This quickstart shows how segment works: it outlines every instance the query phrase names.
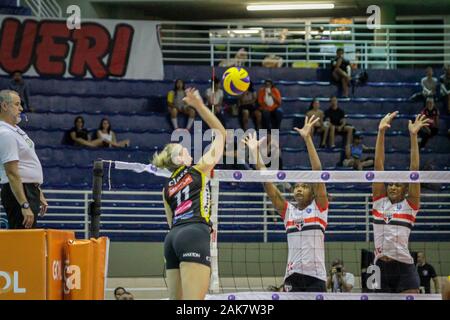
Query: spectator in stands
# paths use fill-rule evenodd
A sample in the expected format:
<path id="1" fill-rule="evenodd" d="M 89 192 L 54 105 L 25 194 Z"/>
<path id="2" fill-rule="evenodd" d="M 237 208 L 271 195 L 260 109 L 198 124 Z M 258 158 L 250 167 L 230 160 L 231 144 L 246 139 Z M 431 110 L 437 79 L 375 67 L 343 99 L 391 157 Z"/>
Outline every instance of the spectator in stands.
<path id="1" fill-rule="evenodd" d="M 116 300 L 119 300 L 119 297 L 125 293 L 126 292 L 128 292 L 124 289 L 126 288 L 121 287 L 117 287 L 114 291 L 114 296 Z"/>
<path id="2" fill-rule="evenodd" d="M 421 83 L 422 91 L 414 94 L 414 95 L 409 99 L 414 101 L 423 100 L 427 99 L 429 97 L 436 97 L 436 91 L 438 83 L 438 80 L 434 77 L 433 76 L 433 70 L 431 67 L 427 67 L 426 70 L 426 76 L 421 79 Z"/>
<path id="3" fill-rule="evenodd" d="M 309 109 L 310 110 L 306 113 L 306 117 L 311 118 L 313 114 L 316 117 L 320 119 L 321 120 L 314 125 L 312 134 L 317 133 L 321 134 L 322 136 L 320 147 L 323 148 L 326 146 L 326 142 L 328 137 L 329 129 L 329 127 L 325 125 L 324 120 L 324 113 L 320 108 L 320 104 L 319 100 L 315 98 L 311 103 Z"/>
<path id="4" fill-rule="evenodd" d="M 177 79 L 175 82 L 174 89 L 168 92 L 167 97 L 167 102 L 172 124 L 174 129 L 178 129 L 178 114 L 181 113 L 187 115 L 188 119 L 186 127 L 187 130 L 190 130 L 194 122 L 195 116 L 195 110 L 190 107 L 184 103 L 183 99 L 185 96 L 185 84 L 183 80 Z"/>
<path id="5" fill-rule="evenodd" d="M 252 81 L 250 85 L 248 90 L 239 96 L 238 101 L 239 115 L 241 126 L 245 132 L 248 128 L 248 124 L 250 116 L 254 119 L 256 131 L 257 130 L 261 129 L 262 117 L 261 111 L 257 109 L 257 103 L 256 105 L 257 96 L 254 90 Z"/>
<path id="6" fill-rule="evenodd" d="M 75 117 L 74 126 L 68 133 L 68 139 L 66 139 L 67 143 L 71 145 L 80 146 L 86 146 L 95 148 L 102 147 L 104 143 L 103 139 L 99 138 L 94 140 L 91 140 L 87 130 L 84 127 L 85 122 L 83 117 L 79 116 Z"/>
<path id="7" fill-rule="evenodd" d="M 450 65 L 449 65 L 444 68 L 444 73 L 440 78 L 441 85 L 440 90 L 441 95 L 444 101 L 444 104 L 446 104 L 448 112 L 450 113 Z"/>
<path id="8" fill-rule="evenodd" d="M 338 259 L 335 259 L 332 264 L 332 268 L 331 269 L 330 274 L 327 279 L 327 289 L 333 292 L 347 292 L 345 293 L 351 292 L 354 286 L 355 282 L 354 275 L 351 273 L 346 271 L 344 266 L 342 260 Z"/>
<path id="9" fill-rule="evenodd" d="M 205 93 L 206 104 L 209 109 L 211 109 L 213 105 L 214 107 L 214 113 L 219 120 L 225 128 L 225 121 L 223 103 L 224 93 L 220 86 L 220 80 L 216 77 L 215 76 L 213 80 L 214 84 L 214 93 L 212 88 L 208 88 Z"/>
<path id="10" fill-rule="evenodd" d="M 438 80 L 434 77 L 433 76 L 433 70 L 431 67 L 427 67 L 426 70 L 426 77 L 422 78 L 421 83 L 422 89 L 422 93 L 425 99 L 426 98 L 431 96 L 434 97 L 436 96 L 436 91 L 438 83 Z"/>
<path id="11" fill-rule="evenodd" d="M 283 115 L 283 113 L 280 107 L 282 99 L 280 91 L 276 88 L 271 80 L 266 80 L 264 87 L 260 88 L 258 92 L 258 100 L 259 108 L 262 114 L 262 124 L 263 128 L 268 130 L 275 129 L 279 129 Z"/>
<path id="12" fill-rule="evenodd" d="M 435 291 L 436 294 L 440 293 L 439 279 L 433 266 L 427 263 L 425 254 L 422 252 L 417 252 L 417 271 L 419 275 L 420 279 L 420 287 L 424 287 L 424 293 L 429 294 L 431 293 L 431 289 L 430 280 L 433 279 Z"/>
<path id="13" fill-rule="evenodd" d="M 343 162 L 343 167 L 352 167 L 356 170 L 363 170 L 363 168 L 369 167 L 373 166 L 374 162 L 372 157 L 367 157 L 363 159 L 363 152 L 367 152 L 371 151 L 374 152 L 375 150 L 374 148 L 370 148 L 362 143 L 363 137 L 359 135 L 355 135 L 353 138 L 353 144 L 347 143 L 345 149 L 345 158 Z"/>
<path id="14" fill-rule="evenodd" d="M 9 85 L 8 89 L 12 90 L 18 93 L 21 100 L 23 109 L 26 111 L 34 112 L 29 103 L 29 97 L 30 93 L 29 86 L 23 79 L 22 74 L 20 71 L 16 71 L 12 73 L 12 79 Z"/>
<path id="15" fill-rule="evenodd" d="M 431 138 L 438 134 L 439 128 L 438 130 L 439 124 L 439 111 L 435 104 L 433 97 L 429 97 L 426 101 L 426 106 L 421 112 L 422 115 L 425 115 L 428 120 L 429 126 L 427 127 L 423 127 L 419 132 L 419 147 L 424 148 L 430 138 Z"/>
<path id="16" fill-rule="evenodd" d="M 330 99 L 330 106 L 325 112 L 325 126 L 329 126 L 329 144 L 331 148 L 335 148 L 335 136 L 337 132 L 337 134 L 346 135 L 346 143 L 353 140 L 352 139 L 354 127 L 346 123 L 345 114 L 343 110 L 338 107 L 338 102 L 336 96 L 332 96 Z"/>
<path id="17" fill-rule="evenodd" d="M 349 97 L 349 89 L 351 78 L 351 66 L 349 61 L 344 58 L 344 48 L 338 48 L 336 52 L 336 57 L 331 61 L 332 73 L 332 80 L 341 85 L 344 97 Z"/>
<path id="18" fill-rule="evenodd" d="M 101 120 L 99 127 L 96 133 L 96 138 L 98 139 L 102 139 L 103 141 L 103 146 L 106 147 L 114 147 L 118 148 L 127 147 L 130 145 L 130 140 L 128 139 L 120 141 L 117 141 L 115 132 L 113 131 L 112 130 L 110 122 L 108 119 L 105 118 Z"/>
<path id="19" fill-rule="evenodd" d="M 134 296 L 129 292 L 125 291 L 122 295 L 121 294 L 117 300 L 134 300 Z"/>

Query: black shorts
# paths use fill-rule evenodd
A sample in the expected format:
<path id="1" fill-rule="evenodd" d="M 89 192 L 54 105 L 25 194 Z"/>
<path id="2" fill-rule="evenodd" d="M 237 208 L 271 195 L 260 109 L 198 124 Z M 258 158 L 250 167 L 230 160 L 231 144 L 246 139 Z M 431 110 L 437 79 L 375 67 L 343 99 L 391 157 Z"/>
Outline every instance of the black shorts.
<path id="1" fill-rule="evenodd" d="M 180 262 L 193 262 L 202 264 L 210 267 L 211 263 L 210 252 L 210 227 L 203 223 L 189 223 L 176 226 L 167 234 L 164 244 L 164 254 L 166 266 L 166 269 L 179 269 Z"/>
<path id="2" fill-rule="evenodd" d="M 415 289 L 419 289 L 420 283 L 420 279 L 418 273 L 414 264 L 408 264 L 393 260 L 388 262 L 380 260 L 377 260 L 376 265 L 380 268 L 381 284 L 381 289 L 377 290 L 377 292 L 390 293 L 400 293 L 407 290 Z"/>
<path id="3" fill-rule="evenodd" d="M 22 210 L 21 206 L 17 201 L 13 192 L 12 191 L 10 184 L 3 184 L 1 187 L 1 202 L 5 210 L 7 216 L 8 224 L 8 229 L 25 229 L 23 222 L 24 218 L 22 214 Z M 40 197 L 41 191 L 39 188 L 38 184 L 28 183 L 23 183 L 24 192 L 34 216 L 34 220 L 31 228 L 36 228 L 38 215 L 40 211 Z"/>
<path id="4" fill-rule="evenodd" d="M 241 105 L 239 108 L 239 112 L 241 115 L 243 110 L 247 110 L 251 113 L 252 113 L 258 109 L 257 105 L 255 104 L 250 104 L 246 105 Z"/>
<path id="5" fill-rule="evenodd" d="M 317 278 L 311 276 L 295 273 L 289 276 L 285 279 L 284 286 L 284 291 L 287 292 L 326 292 L 326 282 Z"/>

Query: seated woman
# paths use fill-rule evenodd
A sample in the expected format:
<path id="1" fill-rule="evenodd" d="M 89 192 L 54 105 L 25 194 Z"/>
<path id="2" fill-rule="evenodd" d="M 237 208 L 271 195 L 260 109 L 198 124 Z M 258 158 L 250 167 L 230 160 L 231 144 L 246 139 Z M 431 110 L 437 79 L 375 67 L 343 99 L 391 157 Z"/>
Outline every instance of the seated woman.
<path id="1" fill-rule="evenodd" d="M 98 139 L 102 139 L 104 148 L 105 147 L 115 147 L 119 148 L 123 147 L 127 147 L 130 145 L 130 141 L 131 140 L 127 139 L 121 141 L 117 141 L 114 131 L 112 131 L 110 121 L 105 118 L 101 120 L 99 128 L 97 131 L 96 135 Z"/>
<path id="2" fill-rule="evenodd" d="M 99 139 L 91 140 L 87 130 L 84 127 L 85 122 L 83 117 L 79 116 L 75 117 L 74 126 L 68 133 L 68 137 L 67 142 L 69 145 L 80 146 L 84 146 L 91 147 L 95 148 L 103 146 L 103 140 Z"/>
<path id="3" fill-rule="evenodd" d="M 241 126 L 244 131 L 248 129 L 248 124 L 250 116 L 254 119 L 256 131 L 261 128 L 262 116 L 261 111 L 257 107 L 256 103 L 257 97 L 256 93 L 254 90 L 252 81 L 250 84 L 248 90 L 239 96 L 238 101 L 239 115 Z"/>
<path id="4" fill-rule="evenodd" d="M 374 164 L 373 157 L 367 157 L 363 158 L 363 153 L 366 152 L 374 151 L 374 148 L 368 147 L 362 143 L 362 136 L 356 134 L 353 138 L 353 144 L 346 144 L 345 151 L 345 158 L 343 161 L 343 167 L 352 167 L 356 170 L 363 170 L 363 168 L 371 167 Z"/>
<path id="5" fill-rule="evenodd" d="M 280 129 L 280 125 L 283 117 L 283 113 L 281 107 L 282 99 L 280 91 L 276 88 L 271 80 L 266 80 L 264 86 L 258 90 L 258 99 L 259 109 L 262 114 L 262 124 L 263 128 L 268 130 L 275 129 Z"/>
<path id="6" fill-rule="evenodd" d="M 185 84 L 183 80 L 177 79 L 174 86 L 173 90 L 169 91 L 167 97 L 167 102 L 171 120 L 174 130 L 178 129 L 178 114 L 181 113 L 188 116 L 188 119 L 186 127 L 187 130 L 190 130 L 194 122 L 195 118 L 195 110 L 188 106 L 183 100 L 185 96 Z"/>
<path id="7" fill-rule="evenodd" d="M 312 129 L 312 135 L 314 135 L 314 133 L 318 133 L 322 135 L 322 137 L 320 145 L 321 149 L 326 147 L 326 143 L 328 136 L 329 126 L 325 125 L 324 120 L 324 113 L 320 108 L 320 104 L 319 100 L 315 98 L 311 103 L 307 113 L 306 114 L 307 117 L 310 118 L 314 115 L 315 117 L 320 119 L 314 126 Z"/>
<path id="8" fill-rule="evenodd" d="M 426 104 L 425 108 L 421 111 L 421 115 L 423 115 L 427 118 L 429 126 L 426 126 L 421 129 L 418 134 L 420 138 L 419 141 L 419 147 L 423 149 L 426 145 L 429 139 L 437 135 L 439 131 L 439 118 L 440 114 L 438 109 L 435 105 L 433 97 L 426 98 Z"/>

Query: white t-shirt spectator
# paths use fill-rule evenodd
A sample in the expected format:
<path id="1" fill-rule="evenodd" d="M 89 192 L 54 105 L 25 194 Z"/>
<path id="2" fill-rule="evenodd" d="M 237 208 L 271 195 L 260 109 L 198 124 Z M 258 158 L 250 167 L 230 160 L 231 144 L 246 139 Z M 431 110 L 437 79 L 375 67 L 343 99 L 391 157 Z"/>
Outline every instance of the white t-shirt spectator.
<path id="1" fill-rule="evenodd" d="M 338 279 L 336 274 L 334 274 L 332 278 L 332 292 L 344 292 L 344 290 L 340 287 Z M 347 285 L 351 285 L 353 289 L 355 282 L 354 276 L 352 273 L 346 272 L 345 271 L 344 278 L 345 282 Z"/>
<path id="2" fill-rule="evenodd" d="M 212 100 L 215 107 L 220 107 L 222 106 L 218 104 L 222 101 L 224 94 L 222 89 L 219 89 L 212 94 L 212 89 L 210 88 L 209 87 L 206 91 L 207 103 L 208 101 L 208 104 L 211 99 L 212 96 L 213 98 Z"/>
<path id="3" fill-rule="evenodd" d="M 271 92 L 271 89 L 266 88 L 265 91 L 265 95 L 264 100 L 267 106 L 272 106 L 274 104 L 274 100 L 272 96 L 268 94 Z"/>
<path id="4" fill-rule="evenodd" d="M 0 121 L 0 184 L 5 184 L 9 182 L 4 165 L 9 162 L 14 161 L 19 161 L 19 174 L 23 183 L 34 183 L 43 184 L 43 175 L 42 166 L 35 151 L 35 145 L 25 132 L 17 126 L 14 127 L 3 121 Z"/>
<path id="5" fill-rule="evenodd" d="M 426 96 L 434 95 L 436 94 L 436 90 L 438 83 L 438 82 L 437 78 L 433 77 L 430 79 L 427 77 L 425 77 L 421 79 L 421 83 L 423 95 Z"/>

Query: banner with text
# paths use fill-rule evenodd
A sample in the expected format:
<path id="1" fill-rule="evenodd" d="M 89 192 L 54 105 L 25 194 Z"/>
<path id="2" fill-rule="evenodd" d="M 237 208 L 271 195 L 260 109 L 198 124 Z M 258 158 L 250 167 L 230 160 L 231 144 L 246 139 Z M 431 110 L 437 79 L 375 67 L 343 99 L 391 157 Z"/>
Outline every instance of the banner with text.
<path id="1" fill-rule="evenodd" d="M 0 74 L 9 74 L 15 71 L 19 71 L 30 76 L 71 77 L 100 79 L 111 78 L 151 80 L 162 80 L 164 76 L 162 54 L 159 42 L 159 31 L 158 22 L 96 19 L 81 20 L 80 29 L 69 29 L 64 19 L 40 19 L 33 17 L 11 16 L 0 15 Z"/>

